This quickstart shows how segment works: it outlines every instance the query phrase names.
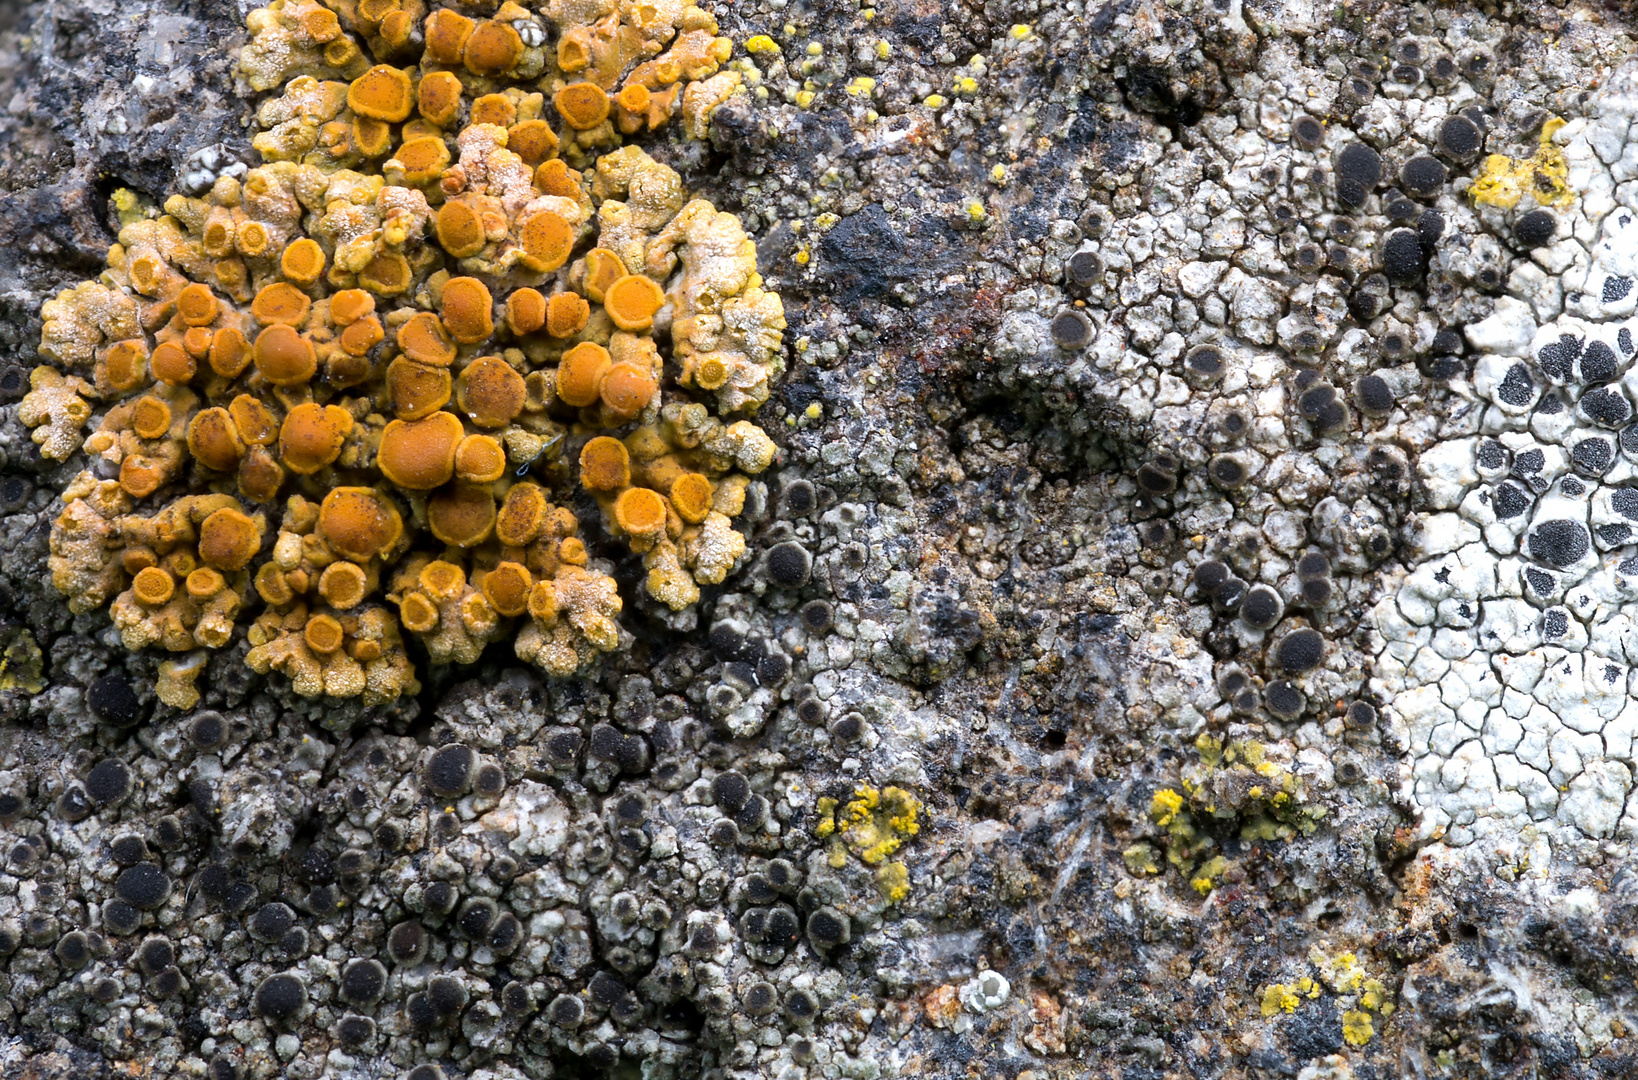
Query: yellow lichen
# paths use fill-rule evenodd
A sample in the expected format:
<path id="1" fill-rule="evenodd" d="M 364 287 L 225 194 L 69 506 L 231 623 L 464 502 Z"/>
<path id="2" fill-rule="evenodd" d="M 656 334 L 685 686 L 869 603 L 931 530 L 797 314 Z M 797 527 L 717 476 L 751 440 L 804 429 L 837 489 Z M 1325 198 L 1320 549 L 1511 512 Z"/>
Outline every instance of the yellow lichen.
<path id="1" fill-rule="evenodd" d="M 1576 195 L 1568 186 L 1568 163 L 1561 149 L 1552 143 L 1553 136 L 1565 123 L 1564 119 L 1555 117 L 1543 125 L 1537 150 L 1527 158 L 1512 158 L 1502 154 L 1493 154 L 1485 158 L 1480 175 L 1468 189 L 1468 195 L 1476 203 L 1507 209 L 1514 208 L 1527 194 L 1542 206 L 1567 206 L 1574 202 Z"/>

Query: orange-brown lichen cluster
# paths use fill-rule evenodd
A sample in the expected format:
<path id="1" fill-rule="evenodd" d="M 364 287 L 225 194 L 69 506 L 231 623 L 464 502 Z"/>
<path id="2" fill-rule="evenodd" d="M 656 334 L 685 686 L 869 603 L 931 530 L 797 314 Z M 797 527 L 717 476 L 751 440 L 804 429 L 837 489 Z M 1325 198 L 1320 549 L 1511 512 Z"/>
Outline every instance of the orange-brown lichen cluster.
<path id="1" fill-rule="evenodd" d="M 757 275 L 755 247 L 733 216 L 686 197 L 678 174 L 620 139 L 678 118 L 699 136 L 714 106 L 738 88 L 713 17 L 692 3 L 559 5 L 534 13 L 508 0 L 486 16 L 411 0 L 277 0 L 251 14 L 239 71 L 254 91 L 279 91 L 256 108 L 258 166 L 125 225 L 103 275 L 45 304 L 41 357 L 20 413 L 46 457 L 64 461 L 83 448 L 91 462 L 69 487 L 51 539 L 53 580 L 76 612 L 110 608 L 127 645 L 183 652 L 226 646 L 247 610 L 250 667 L 287 674 L 299 693 L 386 701 L 418 687 L 410 642 L 433 663 L 473 663 L 488 643 L 511 637 L 518 655 L 561 676 L 618 647 L 621 596 L 590 556 L 568 502 L 578 482 L 603 506 L 604 528 L 645 560 L 648 594 L 679 611 L 727 575 L 746 547 L 731 523 L 775 445 L 751 419 L 781 367 L 782 308 Z"/>

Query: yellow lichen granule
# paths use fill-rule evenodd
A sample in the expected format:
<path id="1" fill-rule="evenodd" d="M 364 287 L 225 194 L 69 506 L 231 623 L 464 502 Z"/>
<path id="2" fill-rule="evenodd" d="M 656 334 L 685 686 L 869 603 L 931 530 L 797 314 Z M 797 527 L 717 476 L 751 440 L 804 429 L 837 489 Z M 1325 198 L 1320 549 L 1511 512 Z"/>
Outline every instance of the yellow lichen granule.
<path id="1" fill-rule="evenodd" d="M 894 903 L 908 894 L 909 883 L 908 869 L 900 862 L 886 863 L 887 859 L 901 848 L 905 841 L 920 832 L 921 803 L 912 793 L 899 787 L 889 786 L 881 789 L 860 785 L 845 804 L 832 797 L 822 797 L 816 801 L 815 835 L 821 839 L 833 838 L 828 859 L 835 868 L 843 867 L 850 852 L 866 864 L 877 868 L 877 880 L 883 895 Z"/>
<path id="2" fill-rule="evenodd" d="M 1152 798 L 1148 814 L 1157 826 L 1164 828 L 1172 824 L 1184 805 L 1184 797 L 1174 789 L 1166 788 L 1157 792 Z"/>
<path id="3" fill-rule="evenodd" d="M 1368 1043 L 1374 1034 L 1373 1020 L 1369 1013 L 1357 1009 L 1345 1011 L 1342 1015 L 1342 1027 L 1344 1040 L 1351 1046 L 1360 1047 Z"/>
<path id="4" fill-rule="evenodd" d="M 122 189 L 113 196 L 122 227 L 104 275 L 44 304 L 41 357 L 18 413 L 47 459 L 100 458 L 69 483 L 50 539 L 52 580 L 76 613 L 107 607 L 127 647 L 178 654 L 161 665 L 160 697 L 179 708 L 195 700 L 205 656 L 245 633 L 251 669 L 285 675 L 298 693 L 384 702 L 419 689 L 406 638 L 415 638 L 433 663 L 471 664 L 497 639 L 555 676 L 575 673 L 621 645 L 622 597 L 581 536 L 595 528 L 564 508 L 585 487 L 602 509 L 601 532 L 644 556 L 649 594 L 677 610 L 698 601 L 701 586 L 722 582 L 746 553 L 735 527 L 753 476 L 771 467 L 777 448 L 753 418 L 782 370 L 783 306 L 758 275 L 756 247 L 737 218 L 686 194 L 680 175 L 624 139 L 670 126 L 683 137 L 705 138 L 715 109 L 744 89 L 713 16 L 690 0 L 606 10 L 562 5 L 532 14 L 513 3 L 474 18 L 453 10 L 275 0 L 250 13 L 237 73 L 261 93 L 251 140 L 264 162 L 237 176 L 219 176 L 202 197 L 170 196 L 161 213 Z M 575 470 L 590 442 L 618 447 L 624 470 Z M 544 20 L 559 46 L 528 45 L 515 23 Z"/>
<path id="5" fill-rule="evenodd" d="M 1509 209 L 1515 206 L 1528 194 L 1541 206 L 1567 206 L 1574 202 L 1576 195 L 1568 186 L 1568 163 L 1561 149 L 1552 143 L 1552 137 L 1566 122 L 1557 116 L 1543 124 L 1538 149 L 1528 158 L 1513 158 L 1499 154 L 1487 155 L 1480 175 L 1467 190 L 1475 203 Z"/>

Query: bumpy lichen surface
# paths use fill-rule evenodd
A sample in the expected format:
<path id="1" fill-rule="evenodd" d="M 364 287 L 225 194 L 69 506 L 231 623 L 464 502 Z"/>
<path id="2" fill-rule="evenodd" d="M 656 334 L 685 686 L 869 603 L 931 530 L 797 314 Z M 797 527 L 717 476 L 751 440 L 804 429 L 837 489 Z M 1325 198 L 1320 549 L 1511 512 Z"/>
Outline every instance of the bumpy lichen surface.
<path id="1" fill-rule="evenodd" d="M 621 139 L 679 121 L 696 133 L 741 77 L 718 69 L 732 49 L 709 14 L 691 4 L 555 6 L 535 14 L 513 2 L 480 16 L 393 0 L 279 0 L 250 14 L 239 74 L 266 97 L 254 113 L 263 165 L 216 178 L 202 198 L 179 196 L 123 225 L 104 274 L 45 304 L 41 356 L 19 413 L 45 458 L 67 460 L 83 447 L 90 462 L 68 488 L 51 537 L 53 582 L 77 613 L 108 607 L 128 649 L 221 649 L 248 626 L 250 668 L 285 673 L 301 694 L 388 701 L 419 686 L 404 637 L 418 638 L 432 663 L 472 664 L 488 642 L 511 638 L 519 657 L 564 676 L 619 647 L 622 598 L 566 505 L 582 487 L 602 506 L 604 530 L 644 557 L 647 595 L 679 611 L 728 574 L 746 550 L 732 522 L 776 448 L 752 419 L 781 368 L 781 301 L 761 287 L 755 246 L 734 217 L 686 194 L 677 173 Z M 169 681 L 165 700 L 183 708 L 198 700 L 185 678 Z"/>

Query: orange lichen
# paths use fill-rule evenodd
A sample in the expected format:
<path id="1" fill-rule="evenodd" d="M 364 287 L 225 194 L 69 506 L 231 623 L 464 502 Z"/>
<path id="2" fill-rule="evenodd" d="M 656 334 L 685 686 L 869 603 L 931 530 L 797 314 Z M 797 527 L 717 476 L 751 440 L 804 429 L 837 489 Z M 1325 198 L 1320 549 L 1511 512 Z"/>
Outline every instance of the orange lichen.
<path id="1" fill-rule="evenodd" d="M 200 524 L 199 557 L 207 565 L 226 571 L 237 571 L 244 568 L 260 547 L 263 529 L 263 522 L 231 507 L 224 507 L 211 514 Z"/>
<path id="2" fill-rule="evenodd" d="M 382 473 L 395 484 L 412 491 L 430 491 L 448 481 L 453 475 L 455 451 L 464 433 L 459 419 L 449 412 L 438 412 L 416 421 L 395 420 L 388 423 L 382 434 L 377 460 Z"/>
<path id="3" fill-rule="evenodd" d="M 347 103 L 354 113 L 370 118 L 391 123 L 399 123 L 408 118 L 413 102 L 411 80 L 404 71 L 385 65 L 377 65 L 352 82 L 347 95 Z"/>
<path id="4" fill-rule="evenodd" d="M 486 599 L 501 615 L 511 617 L 522 615 L 527 609 L 529 595 L 534 581 L 528 569 L 518 562 L 503 561 L 485 574 L 481 582 L 482 591 Z"/>
<path id="5" fill-rule="evenodd" d="M 199 327 L 208 326 L 217 316 L 219 309 L 219 303 L 207 285 L 195 283 L 183 288 L 177 297 L 177 310 L 184 324 L 190 327 Z"/>
<path id="6" fill-rule="evenodd" d="M 179 342 L 172 341 L 162 343 L 154 349 L 149 362 L 151 371 L 155 379 L 173 385 L 181 385 L 190 382 L 198 370 L 194 359 Z"/>
<path id="7" fill-rule="evenodd" d="M 557 371 L 556 390 L 558 398 L 567 404 L 576 407 L 587 407 L 598 401 L 602 379 L 612 365 L 608 350 L 594 342 L 582 342 L 563 354 Z"/>
<path id="8" fill-rule="evenodd" d="M 492 532 L 496 520 L 497 510 L 494 498 L 485 487 L 470 483 L 458 482 L 438 491 L 428 499 L 427 508 L 428 525 L 434 536 L 442 542 L 458 547 L 472 547 L 486 540 Z"/>
<path id="9" fill-rule="evenodd" d="M 429 134 L 407 139 L 393 156 L 390 166 L 401 171 L 405 183 L 415 186 L 431 184 L 439 179 L 451 161 L 448 148 L 441 138 Z"/>
<path id="10" fill-rule="evenodd" d="M 476 26 L 474 21 L 449 9 L 440 9 L 432 14 L 426 21 L 424 28 L 427 56 L 435 62 L 445 66 L 453 66 L 461 62 L 465 47 Z"/>
<path id="11" fill-rule="evenodd" d="M 476 434 L 465 437 L 457 447 L 455 469 L 458 478 L 476 483 L 487 483 L 499 480 L 506 472 L 506 453 L 500 442 L 491 436 Z"/>
<path id="12" fill-rule="evenodd" d="M 615 499 L 614 512 L 616 521 L 621 529 L 636 539 L 647 540 L 655 539 L 664 532 L 667 518 L 665 499 L 648 488 L 632 487 L 625 490 Z"/>
<path id="13" fill-rule="evenodd" d="M 522 411 L 526 396 L 524 380 L 513 368 L 498 357 L 489 356 L 476 359 L 463 370 L 455 384 L 456 405 L 479 427 L 496 428 L 505 426 Z"/>
<path id="14" fill-rule="evenodd" d="M 538 331 L 547 323 L 548 311 L 548 301 L 539 291 L 531 288 L 524 288 L 513 291 L 506 299 L 506 320 L 509 331 L 519 337 Z"/>
<path id="15" fill-rule="evenodd" d="M 756 273 L 754 247 L 735 218 L 686 195 L 679 175 L 620 139 L 681 113 L 692 136 L 703 136 L 711 109 L 742 84 L 740 72 L 717 73 L 729 44 L 692 0 L 617 7 L 488 5 L 480 19 L 413 0 L 278 0 L 252 13 L 238 74 L 260 93 L 250 139 L 265 163 L 123 224 L 103 278 L 66 291 L 43 306 L 42 358 L 18 413 L 50 460 L 72 458 L 93 415 L 102 419 L 82 445 L 95 464 L 71 481 L 51 537 L 52 578 L 77 613 L 107 606 L 125 645 L 190 653 L 162 668 L 161 695 L 181 707 L 195 698 L 202 648 L 226 647 L 247 597 L 263 606 L 243 631 L 251 670 L 288 676 L 295 691 L 384 702 L 418 687 L 401 631 L 434 663 L 474 663 L 487 643 L 511 634 L 519 658 L 565 676 L 619 645 L 620 596 L 562 505 L 577 483 L 596 496 L 606 529 L 643 556 L 649 594 L 676 610 L 699 598 L 698 585 L 721 581 L 745 551 L 733 524 L 753 475 L 773 461 L 772 441 L 748 420 L 779 368 L 781 312 Z M 284 518 L 267 544 L 263 514 L 277 506 Z M 662 306 L 672 310 L 670 333 L 651 332 Z"/>
<path id="16" fill-rule="evenodd" d="M 471 344 L 483 341 L 493 332 L 492 310 L 493 300 L 488 288 L 474 277 L 451 278 L 444 284 L 441 306 L 442 320 L 451 337 L 463 344 Z"/>
<path id="17" fill-rule="evenodd" d="M 586 296 L 593 302 L 603 303 L 607 289 L 627 275 L 626 267 L 618 254 L 611 250 L 599 247 L 593 249 L 586 255 L 582 286 Z"/>
<path id="18" fill-rule="evenodd" d="M 580 459 L 582 485 L 593 491 L 615 492 L 625 488 L 631 483 L 630 457 L 626 447 L 620 440 L 607 436 L 598 436 L 588 441 L 582 449 Z"/>
<path id="19" fill-rule="evenodd" d="M 487 236 L 478 215 L 468 203 L 460 200 L 452 200 L 445 203 L 438 212 L 435 228 L 440 245 L 454 257 L 463 258 L 477 254 L 487 244 Z"/>
<path id="20" fill-rule="evenodd" d="M 388 399 L 396 417 L 405 420 L 418 420 L 439 410 L 450 400 L 452 393 L 452 379 L 447 368 L 421 363 L 404 356 L 396 359 L 389 365 L 386 376 Z"/>
<path id="21" fill-rule="evenodd" d="M 492 77 L 501 75 L 514 67 L 523 56 L 524 46 L 520 35 L 509 23 L 486 20 L 479 23 L 465 42 L 463 58 L 466 68 L 476 75 Z"/>
<path id="22" fill-rule="evenodd" d="M 321 655 L 327 655 L 341 649 L 345 636 L 341 623 L 333 616 L 326 614 L 318 614 L 310 617 L 304 628 L 304 639 L 309 648 L 314 652 Z"/>
<path id="23" fill-rule="evenodd" d="M 548 333 L 554 337 L 565 338 L 580 333 L 589 322 L 590 308 L 585 299 L 574 292 L 555 293 L 548 303 L 545 322 Z"/>
<path id="24" fill-rule="evenodd" d="M 254 362 L 257 369 L 268 381 L 278 386 L 297 386 L 307 383 L 317 370 L 317 358 L 313 345 L 289 325 L 276 324 L 266 328 L 257 336 L 254 347 Z"/>
<path id="25" fill-rule="evenodd" d="M 227 327 L 214 332 L 208 356 L 209 365 L 214 372 L 226 379 L 237 378 L 251 361 L 252 351 L 250 343 L 238 328 Z"/>
<path id="26" fill-rule="evenodd" d="M 689 472 L 678 476 L 671 484 L 669 495 L 673 507 L 684 522 L 696 525 L 702 523 L 712 508 L 713 488 L 708 478 L 699 473 Z"/>
<path id="27" fill-rule="evenodd" d="M 604 405 L 619 419 L 629 419 L 637 415 L 653 398 L 658 387 L 651 373 L 629 362 L 623 362 L 612 365 L 604 377 L 600 389 L 600 396 Z"/>
<path id="28" fill-rule="evenodd" d="M 609 319 L 622 330 L 645 330 L 654 325 L 654 315 L 665 303 L 665 293 L 654 279 L 640 274 L 628 274 L 609 286 L 603 293 L 603 310 L 609 312 Z"/>
<path id="29" fill-rule="evenodd" d="M 591 82 L 577 82 L 564 87 L 554 95 L 553 104 L 559 114 L 567 125 L 579 131 L 595 128 L 607 119 L 610 109 L 610 99 L 602 88 Z"/>
<path id="30" fill-rule="evenodd" d="M 285 467 L 299 475 L 309 475 L 333 463 L 339 455 L 345 438 L 353 430 L 353 417 L 347 410 L 335 405 L 322 406 L 309 402 L 297 406 L 288 413 L 281 428 L 279 440 L 280 459 Z"/>
<path id="31" fill-rule="evenodd" d="M 298 288 L 287 282 L 276 282 L 265 287 L 258 292 L 251 306 L 252 314 L 263 324 L 298 327 L 305 321 L 311 308 L 311 299 Z"/>
<path id="32" fill-rule="evenodd" d="M 580 174 L 570 169 L 566 163 L 560 159 L 551 159 L 541 164 L 536 171 L 533 184 L 544 194 L 556 197 L 573 199 L 581 194 Z"/>
<path id="33" fill-rule="evenodd" d="M 396 337 L 397 344 L 406 356 L 422 363 L 447 367 L 455 357 L 455 346 L 439 317 L 429 312 L 422 312 L 409 319 L 399 330 Z"/>
<path id="34" fill-rule="evenodd" d="M 170 407 L 163 401 L 150 395 L 142 398 L 137 401 L 131 415 L 131 428 L 140 437 L 146 439 L 157 439 L 165 436 L 169 431 L 172 421 L 172 413 Z"/>
<path id="35" fill-rule="evenodd" d="M 449 72 L 432 72 L 423 76 L 417 88 L 417 101 L 419 112 L 428 122 L 441 128 L 449 126 L 458 115 L 462 100 L 463 88 L 458 77 Z"/>
<path id="36" fill-rule="evenodd" d="M 521 158 L 526 165 L 538 166 L 558 151 L 559 141 L 556 135 L 544 120 L 532 119 L 516 123 L 509 123 L 507 148 Z"/>
<path id="37" fill-rule="evenodd" d="M 516 122 L 517 106 L 510 98 L 502 94 L 487 94 L 477 98 L 472 104 L 469 116 L 469 124 L 489 124 L 502 127 L 509 127 Z M 516 151 L 508 141 L 508 148 Z"/>
<path id="38" fill-rule="evenodd" d="M 156 566 L 149 566 L 138 572 L 133 578 L 132 589 L 138 600 L 145 604 L 156 606 L 164 604 L 170 600 L 175 590 L 175 581 L 170 573 Z"/>
<path id="39" fill-rule="evenodd" d="M 557 269 L 566 262 L 574 244 L 574 228 L 560 215 L 551 211 L 541 211 L 524 219 L 519 229 L 519 240 L 527 257 L 528 266 L 537 271 L 549 272 Z"/>

